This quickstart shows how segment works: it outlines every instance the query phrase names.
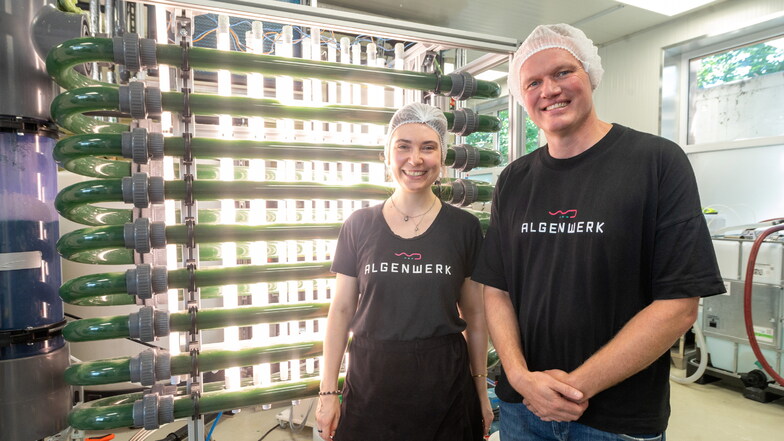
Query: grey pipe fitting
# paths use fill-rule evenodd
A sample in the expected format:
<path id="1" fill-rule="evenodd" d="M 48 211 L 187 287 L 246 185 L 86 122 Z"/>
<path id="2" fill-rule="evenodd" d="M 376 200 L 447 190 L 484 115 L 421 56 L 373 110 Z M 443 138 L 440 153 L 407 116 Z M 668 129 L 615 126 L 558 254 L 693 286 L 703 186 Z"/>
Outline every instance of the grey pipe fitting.
<path id="1" fill-rule="evenodd" d="M 470 180 L 458 179 L 451 182 L 452 190 L 452 197 L 449 203 L 454 205 L 467 206 L 477 201 L 479 191 L 476 183 Z"/>
<path id="2" fill-rule="evenodd" d="M 139 41 L 139 47 L 140 61 L 141 67 L 149 69 L 155 68 L 158 66 L 157 59 L 157 52 L 156 43 L 154 39 L 142 38 Z"/>
<path id="3" fill-rule="evenodd" d="M 470 180 L 462 179 L 457 180 L 463 185 L 464 189 L 464 198 L 460 205 L 464 207 L 468 206 L 477 201 L 479 191 L 476 183 Z"/>
<path id="4" fill-rule="evenodd" d="M 123 132 L 121 136 L 121 145 L 123 157 L 132 159 L 135 164 L 147 164 L 151 155 L 148 144 L 148 134 L 146 128 L 134 128 L 129 132 Z"/>
<path id="5" fill-rule="evenodd" d="M 165 144 L 163 133 L 157 132 L 149 133 L 147 138 L 148 154 L 152 159 L 162 159 L 164 156 L 164 142 Z"/>
<path id="6" fill-rule="evenodd" d="M 137 312 L 129 313 L 129 336 L 146 342 L 153 341 L 157 337 L 167 336 L 170 331 L 168 312 L 156 310 L 151 306 L 143 306 Z"/>
<path id="7" fill-rule="evenodd" d="M 31 25 L 31 35 L 28 34 L 40 59 L 45 61 L 50 50 L 59 44 L 71 39 L 89 35 L 89 27 L 86 16 L 82 14 L 59 11 L 53 4 L 47 4 L 38 11 Z M 7 12 L 9 22 L 15 19 L 22 22 L 26 26 L 24 11 L 28 8 L 36 8 L 32 5 L 26 6 L 19 5 L 13 12 Z M 20 49 L 19 44 L 14 40 L 15 49 Z M 27 54 L 22 48 L 21 53 Z M 4 63 L 9 61 L 4 58 Z M 9 70 L 9 66 L 4 70 Z"/>
<path id="8" fill-rule="evenodd" d="M 464 109 L 456 109 L 453 113 L 453 125 L 450 131 L 461 136 L 467 136 L 477 131 L 479 120 L 477 114 L 470 109 L 462 108 Z"/>
<path id="9" fill-rule="evenodd" d="M 466 72 L 454 72 L 447 75 L 452 79 L 452 87 L 450 88 L 449 95 L 457 100 L 464 100 L 472 97 L 476 89 L 477 81 L 472 75 Z"/>
<path id="10" fill-rule="evenodd" d="M 171 357 L 169 353 L 165 351 L 159 351 L 153 348 L 151 348 L 132 357 L 129 362 L 130 380 L 133 382 L 138 382 L 145 386 L 151 386 L 157 381 L 169 379 L 171 376 Z"/>
<path id="11" fill-rule="evenodd" d="M 152 292 L 156 294 L 164 293 L 168 291 L 168 269 L 164 266 L 157 266 L 152 269 L 151 278 Z M 165 241 L 165 225 L 161 223 L 160 228 L 164 233 L 164 243 Z M 153 230 L 157 230 L 157 224 L 153 226 Z M 152 235 L 157 237 L 157 233 Z M 155 242 L 159 241 L 156 237 Z"/>
<path id="12" fill-rule="evenodd" d="M 131 203 L 138 208 L 148 208 L 150 203 L 148 187 L 149 179 L 148 175 L 145 173 L 136 173 L 129 177 L 123 177 L 121 186 L 123 195 L 123 201 L 126 203 Z"/>
<path id="13" fill-rule="evenodd" d="M 160 89 L 151 87 L 145 88 L 144 82 L 136 81 L 130 83 L 126 86 L 119 86 L 119 110 L 124 113 L 128 113 L 134 119 L 145 119 L 151 116 L 153 117 L 158 116 L 162 113 L 162 97 Z"/>
<path id="14" fill-rule="evenodd" d="M 149 237 L 150 222 L 149 218 L 138 218 L 132 223 L 126 223 L 124 226 L 124 235 L 125 247 L 136 251 L 143 254 L 149 253 L 151 249 Z"/>
<path id="15" fill-rule="evenodd" d="M 164 182 L 162 177 L 150 177 L 145 173 L 136 173 L 129 177 L 123 177 L 121 186 L 123 195 L 123 201 L 127 203 L 131 203 L 138 208 L 147 208 L 151 204 L 156 204 L 163 203 L 165 199 L 164 188 Z"/>
<path id="16" fill-rule="evenodd" d="M 152 348 L 131 357 L 129 361 L 129 377 L 131 382 L 140 383 L 145 386 L 153 384 L 155 375 L 154 373 L 155 355 Z"/>
<path id="17" fill-rule="evenodd" d="M 141 299 L 150 299 L 155 294 L 165 293 L 168 289 L 168 273 L 165 266 L 159 266 L 153 267 L 149 264 L 140 264 L 135 268 L 126 271 L 126 285 L 128 294 L 135 296 Z M 157 223 L 150 227 L 155 231 Z M 151 238 L 151 243 L 154 242 Z"/>
<path id="18" fill-rule="evenodd" d="M 140 399 L 135 401 L 133 405 L 133 414 L 134 426 L 141 427 L 147 430 L 153 430 L 158 428 L 162 425 L 174 421 L 174 414 L 173 395 L 168 395 L 162 396 L 151 392 Z"/>
<path id="19" fill-rule="evenodd" d="M 479 149 L 472 145 L 468 144 L 453 145 L 452 148 L 455 153 L 455 159 L 452 168 L 465 172 L 469 171 L 478 166 L 479 165 L 480 155 Z"/>
<path id="20" fill-rule="evenodd" d="M 149 264 L 139 264 L 134 268 L 126 271 L 126 288 L 129 295 L 135 296 L 141 299 L 148 299 L 152 298 L 153 289 L 152 288 L 152 266 Z"/>
<path id="21" fill-rule="evenodd" d="M 143 68 L 152 68 L 157 67 L 157 58 L 155 41 L 151 39 L 139 38 L 139 35 L 134 33 L 125 33 L 121 36 L 113 37 L 113 44 L 114 62 L 125 66 L 128 71 L 137 72 Z"/>
<path id="22" fill-rule="evenodd" d="M 465 195 L 465 188 L 459 180 L 455 180 L 450 183 L 452 190 L 452 197 L 449 203 L 453 205 L 457 205 L 461 203 L 464 199 Z"/>
<path id="23" fill-rule="evenodd" d="M 124 225 L 124 239 L 126 248 L 133 249 L 137 252 L 143 254 L 149 253 L 153 249 L 158 249 L 166 247 L 165 222 L 152 222 L 147 218 L 138 218 L 132 223 L 128 223 Z"/>

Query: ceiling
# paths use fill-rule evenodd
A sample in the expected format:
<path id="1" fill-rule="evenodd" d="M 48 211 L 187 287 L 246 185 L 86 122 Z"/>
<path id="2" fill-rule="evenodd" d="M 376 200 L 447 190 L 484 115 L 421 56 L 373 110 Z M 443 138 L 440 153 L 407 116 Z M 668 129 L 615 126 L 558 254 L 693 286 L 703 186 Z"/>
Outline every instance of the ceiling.
<path id="1" fill-rule="evenodd" d="M 599 46 L 672 19 L 664 15 L 625 5 L 613 0 L 333 0 L 318 0 L 319 7 L 340 9 L 444 27 L 518 39 L 520 42 L 537 24 L 568 23 L 580 28 Z"/>

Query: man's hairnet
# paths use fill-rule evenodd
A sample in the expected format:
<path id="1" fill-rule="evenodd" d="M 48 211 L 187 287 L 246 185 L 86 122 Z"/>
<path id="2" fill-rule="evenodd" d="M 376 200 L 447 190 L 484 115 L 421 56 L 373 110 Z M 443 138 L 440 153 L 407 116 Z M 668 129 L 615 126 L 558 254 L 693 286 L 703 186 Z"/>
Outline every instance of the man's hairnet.
<path id="1" fill-rule="evenodd" d="M 511 63 L 508 78 L 508 87 L 511 94 L 522 106 L 524 102 L 520 85 L 520 71 L 525 61 L 530 57 L 540 51 L 552 48 L 560 48 L 568 51 L 582 64 L 589 77 L 592 89 L 596 89 L 600 83 L 604 70 L 601 65 L 601 59 L 598 53 L 598 49 L 583 31 L 567 24 L 554 24 L 550 25 L 541 25 L 535 28 L 517 50 Z"/>

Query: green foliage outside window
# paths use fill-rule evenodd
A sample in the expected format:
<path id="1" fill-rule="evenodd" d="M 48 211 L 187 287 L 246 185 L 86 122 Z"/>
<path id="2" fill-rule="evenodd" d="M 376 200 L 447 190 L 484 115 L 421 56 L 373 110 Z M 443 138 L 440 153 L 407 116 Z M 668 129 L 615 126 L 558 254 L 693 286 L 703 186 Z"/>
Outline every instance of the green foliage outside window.
<path id="1" fill-rule="evenodd" d="M 696 64 L 697 86 L 702 89 L 731 82 L 773 73 L 784 71 L 784 37 L 748 46 L 704 57 L 692 62 Z"/>
<path id="2" fill-rule="evenodd" d="M 509 121 L 508 110 L 503 110 L 496 113 L 501 122 L 501 130 L 497 133 L 486 133 L 480 132 L 474 133 L 466 137 L 466 143 L 479 147 L 486 148 L 492 148 L 498 150 L 502 156 L 502 165 L 508 164 L 509 139 Z M 538 129 L 529 118 L 525 118 L 526 128 L 526 142 L 525 155 L 538 148 L 539 144 L 538 139 Z"/>

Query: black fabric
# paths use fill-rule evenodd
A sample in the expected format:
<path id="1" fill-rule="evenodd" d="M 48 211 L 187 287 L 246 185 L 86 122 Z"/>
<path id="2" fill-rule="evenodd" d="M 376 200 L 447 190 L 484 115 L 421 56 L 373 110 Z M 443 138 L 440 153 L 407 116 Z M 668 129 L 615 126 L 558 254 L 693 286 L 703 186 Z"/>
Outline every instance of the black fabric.
<path id="1" fill-rule="evenodd" d="M 449 205 L 442 206 L 435 220 L 425 232 L 417 237 L 404 239 L 394 234 L 382 217 L 382 204 L 353 212 L 341 228 L 331 271 L 358 278 L 360 293 L 357 310 L 351 325 L 354 336 L 368 337 L 379 340 L 413 340 L 463 332 L 466 323 L 459 317 L 457 305 L 464 279 L 470 276 L 480 248 L 482 239 L 481 229 L 477 218 L 469 213 Z"/>
<path id="2" fill-rule="evenodd" d="M 696 184 L 687 156 L 675 143 L 615 124 L 608 134 L 594 146 L 574 158 L 558 159 L 550 157 L 546 146 L 513 162 L 500 175 L 494 194 L 491 223 L 472 279 L 508 292 L 519 320 L 524 356 L 531 370 L 559 369 L 573 371 L 614 336 L 629 319 L 655 300 L 714 295 L 724 291 L 709 235 L 701 210 Z M 665 354 L 648 368 L 613 387 L 594 396 L 579 422 L 604 431 L 619 433 L 656 433 L 665 431 L 669 414 L 669 354 Z M 519 402 L 522 398 L 503 377 L 495 391 L 506 402 Z"/>
<path id="3" fill-rule="evenodd" d="M 334 441 L 478 441 L 483 439 L 482 416 L 475 385 L 469 369 L 467 346 L 462 334 L 451 334 L 424 340 L 406 341 L 380 341 L 355 336 L 350 345 L 350 365 L 344 388 L 344 400 L 341 406 L 341 415 Z"/>

